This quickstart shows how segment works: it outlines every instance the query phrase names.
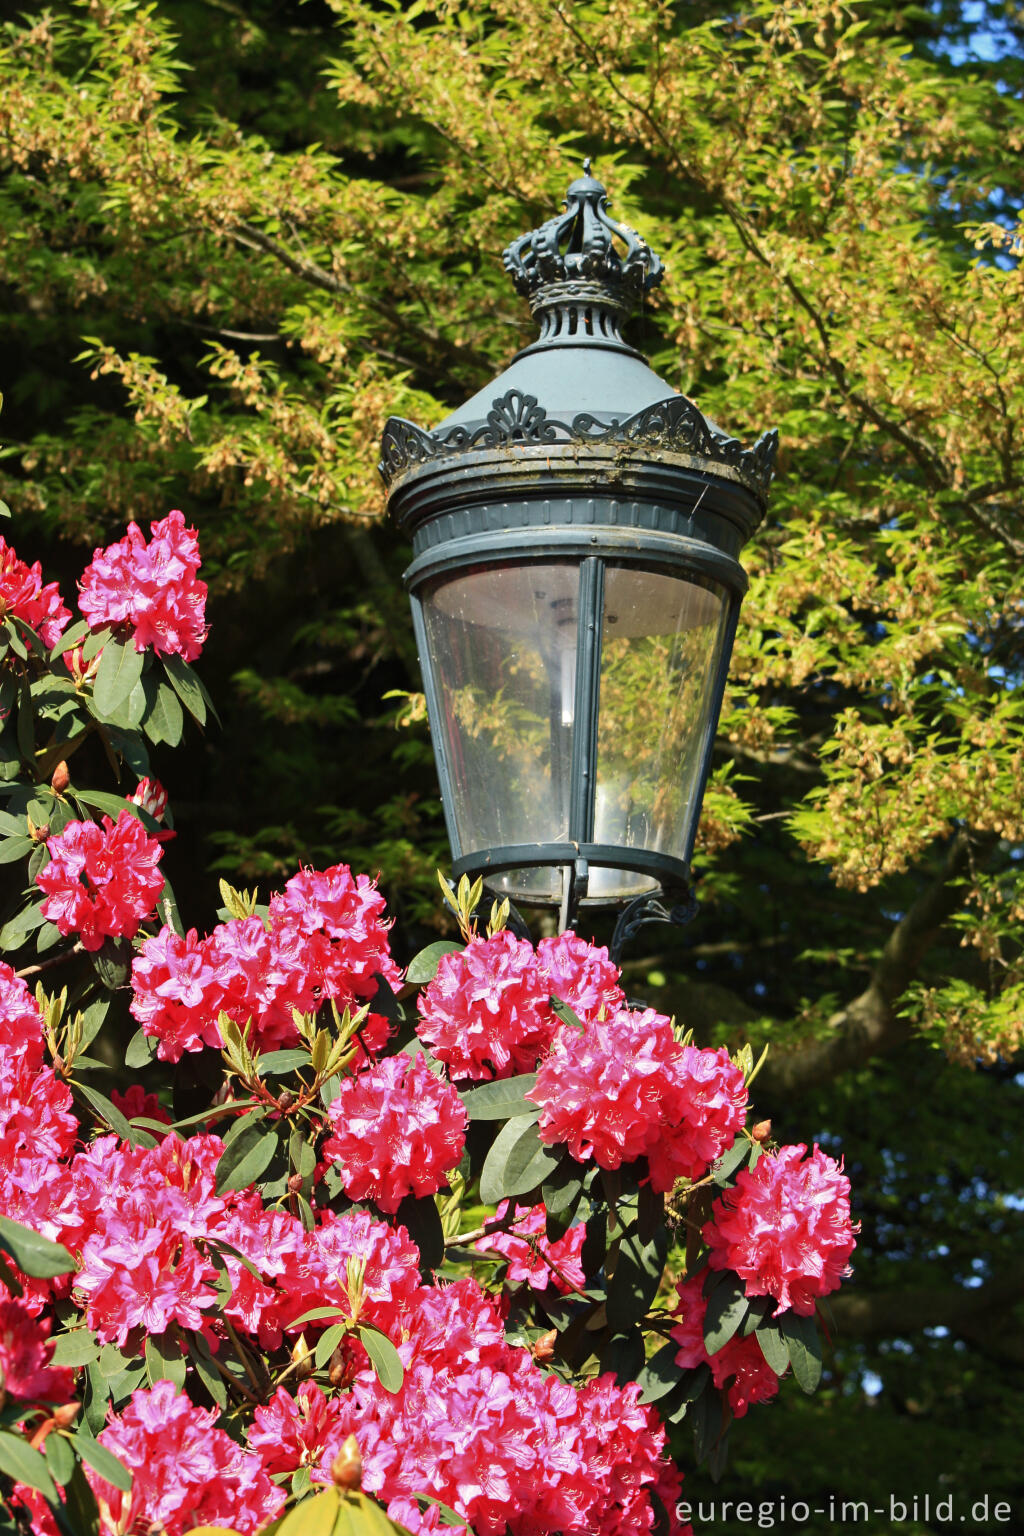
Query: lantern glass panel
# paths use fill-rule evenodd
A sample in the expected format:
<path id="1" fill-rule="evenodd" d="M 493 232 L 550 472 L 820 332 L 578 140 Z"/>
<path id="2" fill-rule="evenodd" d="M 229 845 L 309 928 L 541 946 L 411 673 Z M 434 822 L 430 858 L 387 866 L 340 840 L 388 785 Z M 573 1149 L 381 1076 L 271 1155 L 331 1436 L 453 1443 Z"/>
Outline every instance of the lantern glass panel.
<path id="1" fill-rule="evenodd" d="M 441 716 L 431 727 L 441 732 L 450 776 L 451 810 L 460 852 L 522 844 L 563 842 L 569 837 L 569 790 L 573 748 L 579 572 L 575 562 L 478 566 L 432 584 L 423 595 L 423 616 Z M 557 899 L 562 871 L 540 869 L 516 874 L 514 884 L 522 894 Z"/>
<path id="2" fill-rule="evenodd" d="M 695 575 L 678 576 L 636 567 L 608 565 L 606 572 L 601 662 L 594 842 L 659 852 L 687 861 L 701 800 L 706 749 L 717 722 L 717 687 L 729 631 L 730 602 L 725 588 Z M 592 872 L 590 897 L 611 899 L 643 888 L 636 875 L 604 868 Z"/>

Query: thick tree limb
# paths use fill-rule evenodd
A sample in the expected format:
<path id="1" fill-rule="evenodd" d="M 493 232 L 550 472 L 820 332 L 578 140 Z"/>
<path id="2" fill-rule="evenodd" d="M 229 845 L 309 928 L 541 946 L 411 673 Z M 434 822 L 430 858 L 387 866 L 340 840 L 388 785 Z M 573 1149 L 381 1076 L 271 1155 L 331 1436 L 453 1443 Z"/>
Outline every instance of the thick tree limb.
<path id="1" fill-rule="evenodd" d="M 840 1337 L 905 1336 L 932 1327 L 943 1327 L 1001 1361 L 1024 1366 L 1024 1330 L 1007 1314 L 1024 1296 L 1024 1256 L 982 1285 L 971 1289 L 960 1285 L 901 1287 L 892 1291 L 858 1292 L 854 1286 L 829 1299 Z"/>
<path id="2" fill-rule="evenodd" d="M 915 976 L 923 958 L 945 922 L 962 903 L 962 892 L 956 882 L 968 865 L 971 843 L 968 833 L 960 832 L 954 838 L 938 878 L 918 897 L 892 931 L 881 952 L 866 989 L 830 1018 L 830 1037 L 806 1044 L 791 1052 L 777 1051 L 770 1055 L 759 1078 L 759 1096 L 768 1099 L 798 1093 L 895 1048 L 909 1037 L 910 1023 L 898 1014 L 895 1005 Z"/>

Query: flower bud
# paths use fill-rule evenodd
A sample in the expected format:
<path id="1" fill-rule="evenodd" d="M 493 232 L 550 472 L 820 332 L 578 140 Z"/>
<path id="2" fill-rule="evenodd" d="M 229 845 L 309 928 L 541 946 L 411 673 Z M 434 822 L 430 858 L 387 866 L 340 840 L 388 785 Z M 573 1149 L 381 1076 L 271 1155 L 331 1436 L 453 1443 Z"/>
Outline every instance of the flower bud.
<path id="1" fill-rule="evenodd" d="M 538 1338 L 533 1344 L 531 1353 L 534 1360 L 541 1364 L 549 1362 L 554 1357 L 554 1347 L 557 1340 L 557 1330 L 553 1329 Z"/>
<path id="2" fill-rule="evenodd" d="M 51 788 L 58 794 L 63 794 L 70 782 L 70 775 L 66 762 L 62 759 L 56 766 L 51 778 Z"/>
<path id="3" fill-rule="evenodd" d="M 305 1340 L 304 1334 L 300 1334 L 291 1351 L 291 1358 L 296 1367 L 296 1376 L 299 1381 L 307 1380 L 313 1373 L 314 1366 L 311 1352 Z"/>
<path id="4" fill-rule="evenodd" d="M 360 1488 L 362 1473 L 362 1460 L 355 1434 L 350 1433 L 331 1465 L 331 1475 L 333 1483 L 338 1488 L 346 1491 Z"/>
<path id="5" fill-rule="evenodd" d="M 770 1139 L 772 1128 L 772 1121 L 768 1118 L 755 1124 L 751 1131 L 752 1140 L 763 1145 Z"/>

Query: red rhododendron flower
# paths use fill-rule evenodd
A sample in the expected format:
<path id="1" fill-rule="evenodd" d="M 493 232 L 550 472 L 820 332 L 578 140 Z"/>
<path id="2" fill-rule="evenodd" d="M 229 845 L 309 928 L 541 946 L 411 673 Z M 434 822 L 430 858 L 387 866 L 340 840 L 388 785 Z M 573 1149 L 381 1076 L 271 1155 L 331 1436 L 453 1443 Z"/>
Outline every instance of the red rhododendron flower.
<path id="1" fill-rule="evenodd" d="M 36 882 L 48 897 L 41 910 L 63 935 L 76 931 L 85 950 L 98 951 L 108 936 L 134 937 L 142 920 L 152 912 L 163 888 L 163 877 L 157 867 L 163 852 L 159 842 L 149 836 L 136 816 L 126 810 L 121 812 L 116 824 L 106 815 L 101 826 L 93 822 L 70 821 L 61 833 L 47 839 L 50 863 L 36 875 Z"/>
<path id="2" fill-rule="evenodd" d="M 680 1176 L 697 1180 L 732 1145 L 745 1120 L 748 1098 L 744 1073 L 730 1058 L 725 1047 L 713 1050 L 689 1046 L 681 1047 L 664 1086 L 662 1106 L 662 1131 L 655 1145 L 648 1150 L 654 1188 L 669 1190 Z"/>
<path id="3" fill-rule="evenodd" d="M 133 961 L 131 1013 L 142 1026 L 145 1035 L 158 1038 L 158 1057 L 176 1063 L 184 1052 L 200 1051 L 205 1045 L 221 1048 L 224 1044 L 217 1022 L 218 1003 L 221 993 L 206 940 L 200 941 L 194 928 L 182 937 L 165 924 L 156 935 L 146 940 Z"/>
<path id="4" fill-rule="evenodd" d="M 71 618 L 71 611 L 63 605 L 57 582 L 43 584 L 40 562 L 36 561 L 30 568 L 0 536 L 0 620 L 9 615 L 19 618 L 35 629 L 47 647 L 53 649 Z"/>
<path id="5" fill-rule="evenodd" d="M 851 1224 L 849 1203 L 850 1185 L 839 1164 L 816 1147 L 805 1160 L 806 1145 L 784 1146 L 775 1154 L 763 1153 L 754 1168 L 740 1171 L 734 1188 L 725 1191 L 712 1208 L 712 1219 L 703 1227 L 703 1237 L 710 1247 L 710 1267 L 731 1270 L 743 1279 L 747 1296 L 770 1295 L 777 1301 L 776 1316 L 791 1308 L 804 1317 L 814 1314 L 816 1299 L 835 1290 L 850 1272 L 848 1263 L 860 1225 Z"/>
<path id="6" fill-rule="evenodd" d="M 196 1527 L 209 1524 L 223 1526 L 249 1536 L 278 1515 L 286 1494 L 273 1486 L 258 1457 L 246 1452 L 216 1424 L 217 1412 L 198 1408 L 169 1381 L 162 1380 L 151 1389 L 134 1391 L 128 1405 L 98 1434 L 99 1443 L 115 1454 L 132 1475 L 132 1492 L 122 1493 L 87 1467 L 86 1474 L 96 1494 L 109 1508 L 109 1531 L 160 1531 L 169 1536 L 183 1536 Z"/>
<path id="7" fill-rule="evenodd" d="M 128 1119 L 141 1118 L 158 1121 L 168 1125 L 172 1123 L 170 1117 L 160 1104 L 158 1097 L 153 1093 L 147 1093 L 139 1083 L 132 1083 L 124 1092 L 112 1088 L 110 1094 L 111 1101 Z"/>
<path id="8" fill-rule="evenodd" d="M 78 1128 L 69 1087 L 45 1064 L 42 1020 L 35 1000 L 10 966 L 0 961 L 0 1213 L 28 1225 L 53 1239 L 60 1234 L 51 1214 L 67 1180 L 63 1162 L 74 1144 Z M 25 1281 L 27 1293 L 37 1296 L 47 1293 L 51 1282 Z"/>
<path id="9" fill-rule="evenodd" d="M 420 992 L 418 1034 L 447 1066 L 453 1078 L 481 1078 L 504 1077 L 532 1070 L 558 1022 L 549 1005 L 550 985 L 538 966 L 532 946 L 504 929 L 488 939 L 473 939 L 462 952 L 442 955 L 435 978 Z"/>
<path id="10" fill-rule="evenodd" d="M 609 958 L 607 948 L 591 945 L 568 929 L 558 936 L 541 939 L 536 948 L 537 962 L 551 994 L 569 1005 L 582 1021 L 611 1016 L 626 1004 L 618 968 Z"/>
<path id="11" fill-rule="evenodd" d="M 130 523 L 126 537 L 105 549 L 97 550 L 80 583 L 79 606 L 94 631 L 108 625 L 130 624 L 137 652 L 152 646 L 158 654 L 180 655 L 188 662 L 199 656 L 207 634 L 205 619 L 206 584 L 195 577 L 201 563 L 196 530 L 186 527 L 182 512 L 174 509 L 165 519 L 152 523 L 149 543 L 136 523 Z"/>
<path id="12" fill-rule="evenodd" d="M 728 1401 L 736 1418 L 744 1417 L 750 1405 L 771 1399 L 776 1395 L 780 1379 L 768 1364 L 755 1337 L 735 1335 L 716 1354 L 708 1355 L 704 1340 L 704 1323 L 707 1303 L 703 1293 L 704 1274 L 677 1282 L 678 1300 L 671 1337 L 679 1346 L 675 1363 L 690 1370 L 705 1363 L 710 1366 L 714 1385 L 720 1389 L 728 1383 Z"/>
<path id="13" fill-rule="evenodd" d="M 609 1020 L 589 1020 L 582 1030 L 567 1025 L 559 1029 L 528 1097 L 541 1106 L 539 1134 L 545 1144 L 567 1143 L 572 1157 L 612 1170 L 646 1155 L 654 1190 L 669 1191 L 680 1176 L 696 1177 L 731 1145 L 745 1115 L 746 1095 L 742 1072 L 729 1061 L 727 1053 L 680 1046 L 668 1019 L 649 1009 L 640 1013 L 622 1009 Z"/>
<path id="14" fill-rule="evenodd" d="M 69 1367 L 54 1367 L 49 1363 L 53 1347 L 49 1337 L 51 1324 L 49 1319 L 36 1319 L 22 1301 L 12 1299 L 0 1301 L 0 1394 L 19 1402 L 62 1404 L 72 1399 L 75 1372 Z"/>
<path id="15" fill-rule="evenodd" d="M 553 1287 L 562 1293 L 585 1286 L 585 1277 L 579 1260 L 585 1236 L 585 1227 L 582 1223 L 572 1227 L 560 1238 L 553 1242 L 546 1240 L 546 1207 L 541 1203 L 517 1214 L 512 1230 L 489 1233 L 475 1243 L 476 1251 L 501 1253 L 509 1260 L 506 1281 L 512 1285 L 526 1284 L 536 1291 Z M 493 1218 L 500 1221 L 507 1214 L 509 1201 L 501 1201 Z"/>
<path id="16" fill-rule="evenodd" d="M 300 1385 L 294 1397 L 283 1387 L 278 1388 L 268 1403 L 257 1408 L 247 1438 L 250 1449 L 259 1455 L 268 1474 L 290 1473 L 302 1466 L 317 1467 L 332 1429 L 343 1411 L 339 1399 L 329 1399 L 315 1382 L 307 1381 Z"/>
<path id="17" fill-rule="evenodd" d="M 355 1076 L 343 1080 L 328 1112 L 335 1133 L 323 1145 L 324 1156 L 338 1162 L 345 1192 L 355 1201 L 370 1199 L 383 1211 L 394 1213 L 407 1193 L 422 1197 L 445 1187 L 447 1174 L 459 1164 L 465 1146 L 466 1110 L 453 1086 L 433 1074 L 422 1055 L 410 1056 L 403 1052 L 386 1058 Z"/>

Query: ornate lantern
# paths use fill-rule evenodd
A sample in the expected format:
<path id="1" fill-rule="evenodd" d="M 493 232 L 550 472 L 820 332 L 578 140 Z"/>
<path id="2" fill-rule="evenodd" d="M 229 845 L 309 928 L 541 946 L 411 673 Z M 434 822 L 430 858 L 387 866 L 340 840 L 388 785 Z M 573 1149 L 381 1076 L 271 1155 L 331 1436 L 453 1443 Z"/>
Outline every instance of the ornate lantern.
<path id="1" fill-rule="evenodd" d="M 541 333 L 498 378 L 429 432 L 396 417 L 385 424 L 381 467 L 391 511 L 414 545 L 408 584 L 455 874 L 482 875 L 493 892 L 527 904 L 558 906 L 565 927 L 581 905 L 625 905 L 641 921 L 690 906 L 689 866 L 746 576 L 736 557 L 762 517 L 778 440 L 773 430 L 745 449 L 661 380 L 622 338 L 620 325 L 662 275 L 662 263 L 637 234 L 609 217 L 605 187 L 591 176 L 589 160 L 567 194 L 564 212 L 509 245 L 503 260 L 517 290 L 529 299 Z"/>

